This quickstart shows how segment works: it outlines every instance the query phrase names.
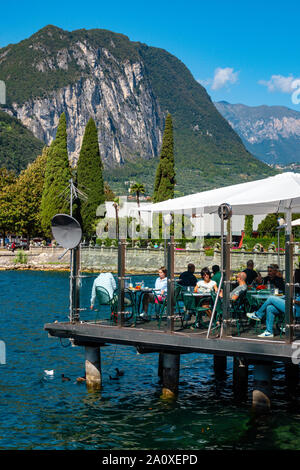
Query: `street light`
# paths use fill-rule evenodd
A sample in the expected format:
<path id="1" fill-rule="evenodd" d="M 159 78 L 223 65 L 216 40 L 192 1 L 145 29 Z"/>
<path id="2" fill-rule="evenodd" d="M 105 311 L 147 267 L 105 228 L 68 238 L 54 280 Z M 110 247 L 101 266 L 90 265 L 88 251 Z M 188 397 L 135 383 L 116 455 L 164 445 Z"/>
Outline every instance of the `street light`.
<path id="1" fill-rule="evenodd" d="M 278 235 L 278 242 L 277 246 L 278 256 L 278 264 L 280 270 L 280 231 L 281 229 L 285 229 L 287 227 L 287 223 L 286 225 L 284 218 L 279 218 L 277 219 L 278 225 L 277 229 Z"/>

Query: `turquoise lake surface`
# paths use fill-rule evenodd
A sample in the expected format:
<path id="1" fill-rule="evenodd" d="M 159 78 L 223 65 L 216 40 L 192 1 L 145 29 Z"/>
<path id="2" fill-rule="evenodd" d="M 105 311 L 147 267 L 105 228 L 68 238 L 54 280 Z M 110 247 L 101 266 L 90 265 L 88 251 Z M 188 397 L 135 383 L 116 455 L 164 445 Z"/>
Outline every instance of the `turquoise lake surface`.
<path id="1" fill-rule="evenodd" d="M 213 370 L 213 359 L 211 355 L 190 354 L 181 356 L 180 387 L 178 399 L 172 403 L 160 399 L 161 389 L 157 374 L 158 354 L 139 355 L 134 348 L 112 345 L 102 349 L 103 391 L 91 393 L 86 390 L 85 384 L 77 385 L 76 378 L 84 374 L 84 349 L 79 347 L 71 347 L 69 341 L 50 338 L 43 328 L 45 323 L 55 321 L 66 321 L 68 313 L 69 284 L 68 273 L 27 271 L 1 271 L 0 276 L 0 286 L 1 306 L 0 339 L 6 343 L 6 364 L 0 365 L 0 449 L 42 449 L 184 449 L 188 450 L 221 449 L 300 449 L 300 399 L 287 400 L 284 378 L 284 369 L 281 363 L 274 364 L 272 410 L 268 416 L 254 418 L 251 413 L 252 366 L 249 367 L 249 384 L 248 401 L 244 403 L 235 402 L 232 393 L 232 359 L 228 359 L 227 376 L 222 380 L 216 380 Z M 82 279 L 81 307 L 88 307 L 93 277 Z M 115 367 L 124 370 L 124 375 L 118 380 L 110 380 L 109 375 L 115 376 Z M 155 280 L 153 276 L 136 277 L 132 280 L 144 279 L 146 285 L 152 286 Z M 61 373 L 70 378 L 70 382 L 62 382 Z M 44 370 L 54 370 L 54 376 L 47 376 Z M 92 315 L 87 311 L 82 314 L 83 318 Z"/>

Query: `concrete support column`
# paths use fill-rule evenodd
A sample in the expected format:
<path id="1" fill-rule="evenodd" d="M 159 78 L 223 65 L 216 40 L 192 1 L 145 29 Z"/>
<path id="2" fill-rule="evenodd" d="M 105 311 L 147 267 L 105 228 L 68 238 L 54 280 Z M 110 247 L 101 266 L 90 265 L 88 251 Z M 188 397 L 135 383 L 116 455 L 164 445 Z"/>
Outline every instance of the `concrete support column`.
<path id="1" fill-rule="evenodd" d="M 299 365 L 298 365 L 291 363 L 287 363 L 289 364 L 285 364 L 285 380 L 287 389 L 289 394 L 292 395 L 296 395 L 296 391 L 299 381 Z"/>
<path id="2" fill-rule="evenodd" d="M 237 400 L 242 401 L 246 400 L 247 396 L 248 386 L 248 366 L 243 359 L 238 357 L 234 357 L 233 362 L 233 390 L 234 396 Z"/>
<path id="3" fill-rule="evenodd" d="M 85 361 L 86 383 L 88 388 L 95 390 L 100 390 L 102 385 L 101 364 L 100 347 L 95 347 L 85 346 Z"/>
<path id="4" fill-rule="evenodd" d="M 180 354 L 174 353 L 163 353 L 162 366 L 162 398 L 175 398 L 178 392 L 179 373 L 180 367 Z"/>
<path id="5" fill-rule="evenodd" d="M 265 412 L 269 410 L 271 406 L 271 402 L 270 400 L 272 388 L 272 363 L 265 363 L 261 362 L 255 364 L 254 369 L 254 387 L 252 397 L 252 407 L 254 411 L 259 412 Z"/>
<path id="6" fill-rule="evenodd" d="M 225 356 L 220 356 L 214 355 L 214 370 L 216 378 L 223 378 L 226 372 L 227 364 L 227 357 Z"/>
<path id="7" fill-rule="evenodd" d="M 161 381 L 162 381 L 163 373 L 163 353 L 160 352 L 159 354 L 158 365 L 158 375 Z"/>

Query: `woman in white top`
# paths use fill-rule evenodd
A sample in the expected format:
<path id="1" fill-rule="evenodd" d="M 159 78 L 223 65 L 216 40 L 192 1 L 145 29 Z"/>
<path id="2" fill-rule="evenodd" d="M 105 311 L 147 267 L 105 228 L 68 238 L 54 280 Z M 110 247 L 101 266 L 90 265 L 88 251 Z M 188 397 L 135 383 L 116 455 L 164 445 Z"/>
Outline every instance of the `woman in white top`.
<path id="1" fill-rule="evenodd" d="M 218 289 L 217 284 L 217 283 L 211 279 L 211 274 L 208 268 L 206 267 L 201 270 L 201 274 L 202 278 L 200 281 L 198 281 L 194 291 L 195 292 L 210 296 L 211 291 L 214 290 L 216 293 Z M 201 296 L 200 300 L 201 304 L 201 307 L 207 307 L 208 309 L 206 313 L 210 319 L 211 316 L 211 309 L 209 308 L 211 305 L 211 301 L 210 297 L 202 298 Z"/>
<path id="2" fill-rule="evenodd" d="M 139 315 L 143 318 L 147 318 L 147 315 L 149 303 L 159 302 L 163 301 L 167 293 L 167 270 L 165 267 L 161 267 L 158 271 L 159 276 L 156 280 L 155 285 L 155 289 L 157 297 L 158 298 L 155 297 L 153 293 L 145 293 L 143 297 L 143 312 Z"/>
<path id="3" fill-rule="evenodd" d="M 217 283 L 211 279 L 211 275 L 210 270 L 206 267 L 201 270 L 201 274 L 202 278 L 201 280 L 197 282 L 196 286 L 194 291 L 198 293 L 208 294 L 209 295 L 213 289 L 216 293 L 217 291 Z"/>

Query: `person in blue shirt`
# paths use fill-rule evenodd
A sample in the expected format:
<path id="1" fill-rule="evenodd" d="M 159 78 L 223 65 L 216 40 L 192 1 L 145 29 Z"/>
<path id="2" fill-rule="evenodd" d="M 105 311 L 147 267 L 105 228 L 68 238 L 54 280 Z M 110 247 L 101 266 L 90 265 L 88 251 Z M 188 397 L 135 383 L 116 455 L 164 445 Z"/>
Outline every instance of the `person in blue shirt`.
<path id="1" fill-rule="evenodd" d="M 261 337 L 274 337 L 273 330 L 274 322 L 276 317 L 285 313 L 285 300 L 279 297 L 275 296 L 270 296 L 262 305 L 256 312 L 251 313 L 247 313 L 247 317 L 253 320 L 260 321 L 266 316 L 266 330 L 261 334 L 257 336 Z M 300 317 L 300 296 L 296 296 L 293 301 L 294 305 L 293 309 L 295 317 Z"/>
<path id="2" fill-rule="evenodd" d="M 158 271 L 159 276 L 156 280 L 155 285 L 155 289 L 158 301 L 162 302 L 166 296 L 167 292 L 167 270 L 165 267 L 161 267 Z M 139 315 L 143 318 L 147 318 L 148 314 L 148 311 L 149 303 L 153 303 L 157 300 L 156 299 L 155 295 L 152 293 L 145 293 L 143 297 L 143 312 Z"/>

